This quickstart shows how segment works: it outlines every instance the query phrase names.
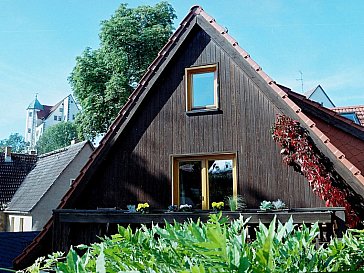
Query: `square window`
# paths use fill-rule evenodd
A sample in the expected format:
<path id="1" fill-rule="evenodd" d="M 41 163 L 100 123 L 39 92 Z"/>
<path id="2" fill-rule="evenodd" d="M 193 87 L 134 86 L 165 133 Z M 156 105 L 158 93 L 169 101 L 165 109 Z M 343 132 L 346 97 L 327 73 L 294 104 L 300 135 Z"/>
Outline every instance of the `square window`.
<path id="1" fill-rule="evenodd" d="M 202 66 L 198 67 L 186 68 L 185 72 L 186 82 L 186 103 L 187 111 L 199 110 L 208 109 L 218 109 L 218 94 L 217 90 L 218 82 L 217 84 L 218 75 L 217 64 L 213 65 Z"/>
<path id="2" fill-rule="evenodd" d="M 54 116 L 54 120 L 56 121 L 57 120 L 57 116 L 55 114 Z"/>
<path id="3" fill-rule="evenodd" d="M 60 108 L 59 111 L 62 112 L 63 112 L 63 108 Z"/>
<path id="4" fill-rule="evenodd" d="M 29 112 L 29 117 L 32 117 L 32 112 Z"/>

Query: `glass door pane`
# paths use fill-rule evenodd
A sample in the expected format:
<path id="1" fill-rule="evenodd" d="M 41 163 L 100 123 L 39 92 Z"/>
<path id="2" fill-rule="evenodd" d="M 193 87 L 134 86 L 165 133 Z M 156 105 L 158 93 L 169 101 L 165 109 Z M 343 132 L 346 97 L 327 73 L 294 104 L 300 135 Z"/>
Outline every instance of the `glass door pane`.
<path id="1" fill-rule="evenodd" d="M 202 209 L 202 175 L 201 171 L 202 167 L 202 161 L 179 161 L 179 201 L 180 205 L 185 204 L 192 205 L 193 208 L 198 209 Z"/>
<path id="2" fill-rule="evenodd" d="M 208 181 L 209 197 L 209 201 L 210 209 L 212 202 L 217 202 L 224 201 L 227 196 L 233 195 L 233 160 L 208 160 Z"/>

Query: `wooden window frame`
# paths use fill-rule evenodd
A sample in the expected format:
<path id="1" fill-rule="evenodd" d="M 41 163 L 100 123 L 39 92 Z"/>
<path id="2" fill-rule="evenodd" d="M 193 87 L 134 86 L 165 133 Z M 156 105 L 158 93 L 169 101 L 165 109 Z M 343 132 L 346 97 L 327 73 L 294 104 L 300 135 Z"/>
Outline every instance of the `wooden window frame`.
<path id="1" fill-rule="evenodd" d="M 191 154 L 187 155 L 171 155 L 172 165 L 172 204 L 179 206 L 180 205 L 179 196 L 180 198 L 179 189 L 179 170 L 178 163 L 181 161 L 201 161 L 201 175 L 202 179 L 201 183 L 202 197 L 202 209 L 207 211 L 210 207 L 209 196 L 208 165 L 207 162 L 210 160 L 232 160 L 233 164 L 233 168 L 232 172 L 233 178 L 233 196 L 237 198 L 237 190 L 238 184 L 237 177 L 237 157 L 236 153 L 216 153 L 212 154 L 196 155 Z"/>
<path id="2" fill-rule="evenodd" d="M 218 65 L 216 64 L 210 64 L 212 65 L 208 65 L 193 67 L 185 68 L 185 76 L 186 84 L 185 82 L 186 90 L 186 111 L 188 112 L 193 111 L 210 110 L 214 110 L 219 109 L 218 85 Z M 214 104 L 212 105 L 201 106 L 199 107 L 194 107 L 193 102 L 193 83 L 192 78 L 194 74 L 212 73 L 210 72 L 214 72 Z"/>

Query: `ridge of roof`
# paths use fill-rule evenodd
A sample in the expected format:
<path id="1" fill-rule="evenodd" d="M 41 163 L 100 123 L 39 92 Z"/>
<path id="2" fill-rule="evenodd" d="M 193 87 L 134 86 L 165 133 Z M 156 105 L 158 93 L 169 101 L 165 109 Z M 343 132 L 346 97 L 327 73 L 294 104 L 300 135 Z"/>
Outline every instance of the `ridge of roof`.
<path id="1" fill-rule="evenodd" d="M 62 152 L 66 151 L 72 147 L 85 145 L 85 144 L 90 141 L 86 140 L 84 141 L 83 141 L 73 144 L 67 146 L 53 151 L 47 152 L 49 153 L 42 154 L 38 156 L 39 159 L 53 155 L 58 153 L 62 153 Z"/>
<path id="2" fill-rule="evenodd" d="M 170 50 L 174 50 L 173 47 L 184 34 L 184 30 L 188 32 L 188 26 L 191 22 L 193 18 L 199 15 L 205 19 L 210 25 L 214 29 L 226 40 L 247 63 L 253 71 L 260 76 L 261 80 L 287 105 L 291 112 L 295 114 L 307 127 L 327 148 L 347 169 L 356 178 L 363 188 L 364 193 L 364 178 L 359 169 L 346 159 L 344 154 L 331 143 L 329 138 L 320 130 L 316 127 L 315 123 L 304 114 L 298 106 L 289 98 L 287 93 L 269 76 L 263 70 L 238 43 L 224 28 L 215 21 L 215 19 L 205 12 L 201 6 L 196 5 L 192 7 L 190 11 L 182 21 L 179 26 L 169 39 L 166 44 L 159 52 L 156 58 L 147 69 L 136 88 L 131 94 L 104 136 L 99 145 L 94 151 L 69 190 L 62 199 L 58 209 L 64 208 L 78 186 L 82 186 L 81 181 L 90 170 L 93 164 L 99 164 L 94 160 L 101 154 L 106 153 L 115 142 L 117 137 L 121 134 L 123 122 L 130 120 L 129 114 L 130 114 L 137 101 L 144 98 L 141 93 L 146 89 L 149 81 L 167 58 Z M 52 228 L 53 216 L 35 239 L 14 262 L 17 263 L 28 253 L 45 237 L 48 231 Z M 109 147 L 105 146 L 109 143 Z"/>

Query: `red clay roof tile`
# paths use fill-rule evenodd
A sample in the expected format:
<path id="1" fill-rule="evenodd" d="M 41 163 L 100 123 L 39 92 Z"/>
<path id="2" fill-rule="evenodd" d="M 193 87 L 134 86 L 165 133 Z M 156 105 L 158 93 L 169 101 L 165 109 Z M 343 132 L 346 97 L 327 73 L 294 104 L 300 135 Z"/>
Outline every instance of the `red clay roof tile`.
<path id="1" fill-rule="evenodd" d="M 358 118 L 360 125 L 364 126 L 364 106 L 341 106 L 343 107 L 339 107 L 329 108 L 332 110 L 340 114 L 347 113 L 355 113 Z"/>

